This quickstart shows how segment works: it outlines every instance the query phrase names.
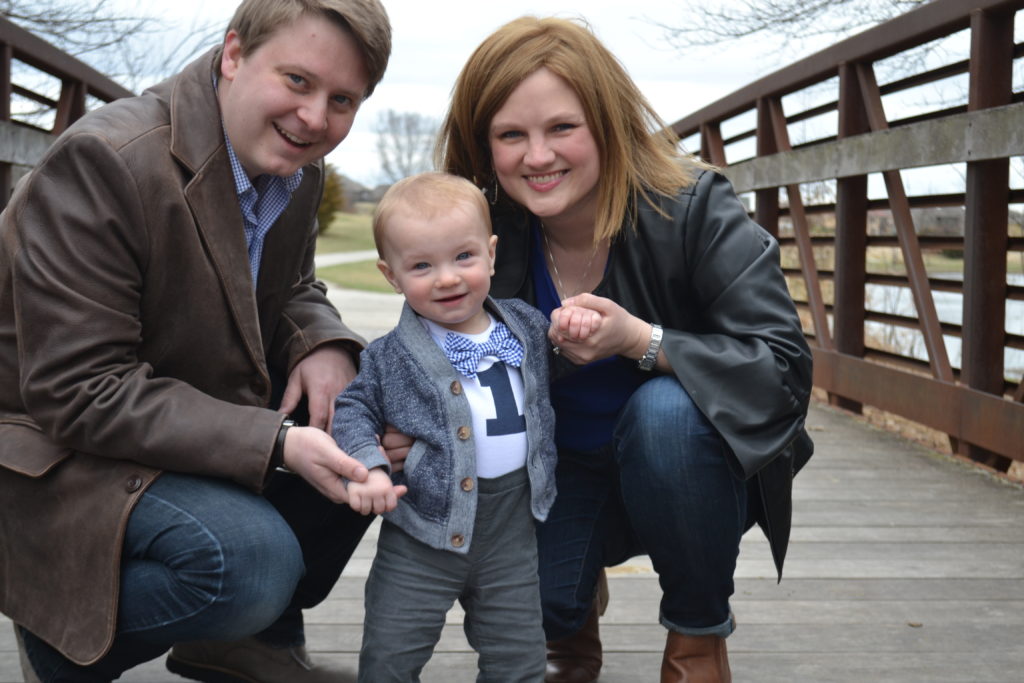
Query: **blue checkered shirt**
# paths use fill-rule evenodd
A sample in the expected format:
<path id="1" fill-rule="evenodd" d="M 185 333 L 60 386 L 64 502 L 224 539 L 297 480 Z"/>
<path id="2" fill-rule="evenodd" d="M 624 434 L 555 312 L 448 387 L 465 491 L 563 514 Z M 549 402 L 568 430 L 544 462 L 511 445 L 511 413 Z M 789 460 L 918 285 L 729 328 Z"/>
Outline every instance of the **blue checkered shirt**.
<path id="1" fill-rule="evenodd" d="M 254 288 L 257 282 L 265 237 L 274 223 L 288 205 L 292 194 L 300 185 L 303 174 L 301 167 L 292 176 L 284 177 L 263 174 L 256 177 L 254 186 L 239 161 L 225 132 L 225 140 L 244 223 L 244 229 L 253 284 Z"/>

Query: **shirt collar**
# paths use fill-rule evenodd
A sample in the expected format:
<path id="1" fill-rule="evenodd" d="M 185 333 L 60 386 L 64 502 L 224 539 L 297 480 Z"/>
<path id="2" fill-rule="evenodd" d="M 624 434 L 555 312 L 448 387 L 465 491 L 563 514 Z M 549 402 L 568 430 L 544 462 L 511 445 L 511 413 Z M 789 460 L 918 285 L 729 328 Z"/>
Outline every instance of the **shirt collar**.
<path id="1" fill-rule="evenodd" d="M 235 184 L 236 188 L 236 193 L 240 196 L 255 188 L 234 151 L 229 138 L 225 129 L 224 134 L 225 142 Z M 303 176 L 303 169 L 299 168 L 294 174 L 279 177 L 289 194 L 294 192 L 300 184 Z"/>

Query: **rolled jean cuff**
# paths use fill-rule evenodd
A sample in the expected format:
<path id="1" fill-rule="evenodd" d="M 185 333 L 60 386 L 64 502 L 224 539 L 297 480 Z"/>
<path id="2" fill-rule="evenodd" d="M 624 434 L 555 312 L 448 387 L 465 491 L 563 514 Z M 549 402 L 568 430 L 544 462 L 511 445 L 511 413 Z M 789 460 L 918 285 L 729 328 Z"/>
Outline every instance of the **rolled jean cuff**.
<path id="1" fill-rule="evenodd" d="M 663 614 L 659 614 L 659 620 L 662 626 L 671 631 L 690 636 L 697 636 L 712 635 L 726 638 L 734 631 L 736 626 L 734 615 L 730 612 L 727 620 L 720 624 L 709 627 L 690 627 L 680 626 L 669 621 Z"/>

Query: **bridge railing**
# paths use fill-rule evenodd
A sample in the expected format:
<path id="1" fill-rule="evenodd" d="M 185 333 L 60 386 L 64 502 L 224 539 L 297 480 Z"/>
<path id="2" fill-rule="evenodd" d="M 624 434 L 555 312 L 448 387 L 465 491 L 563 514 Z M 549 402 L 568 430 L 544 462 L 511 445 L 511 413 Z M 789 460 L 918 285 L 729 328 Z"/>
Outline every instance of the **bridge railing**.
<path id="1" fill-rule="evenodd" d="M 0 18 L 0 209 L 5 205 L 9 197 L 15 168 L 32 166 L 40 159 L 55 137 L 86 112 L 89 97 L 104 102 L 131 95 L 130 91 L 90 67 L 5 19 Z M 11 102 L 14 98 L 32 104 L 30 116 L 20 116 L 18 111 L 12 112 Z M 56 80 L 56 92 L 42 92 L 37 82 L 47 83 Z M 41 78 L 27 78 L 25 83 L 19 82 L 18 74 L 31 74 Z"/>
<path id="2" fill-rule="evenodd" d="M 1014 19 L 1024 0 L 937 0 L 784 68 L 672 124 L 685 146 L 722 168 L 741 194 L 754 197 L 754 218 L 780 240 L 787 278 L 815 355 L 815 384 L 827 391 L 831 402 L 856 411 L 868 404 L 948 434 L 954 450 L 1002 471 L 1024 456 L 1024 234 L 1021 227 L 1024 97 L 1013 75 L 1024 46 L 1014 42 Z M 948 177 L 952 168 L 955 187 L 936 190 L 929 178 Z M 909 194 L 906 178 L 913 177 L 925 190 Z M 949 57 L 961 43 L 963 58 Z"/>

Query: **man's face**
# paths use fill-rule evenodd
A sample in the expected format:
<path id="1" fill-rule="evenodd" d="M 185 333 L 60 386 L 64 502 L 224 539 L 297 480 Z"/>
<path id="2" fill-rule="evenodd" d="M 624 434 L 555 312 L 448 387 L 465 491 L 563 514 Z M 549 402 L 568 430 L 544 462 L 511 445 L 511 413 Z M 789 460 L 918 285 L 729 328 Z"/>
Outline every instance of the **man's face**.
<path id="1" fill-rule="evenodd" d="M 243 57 L 238 35 L 231 30 L 225 38 L 218 89 L 218 97 L 226 131 L 236 155 L 251 179 L 262 174 L 287 176 L 332 151 L 348 134 L 368 85 L 363 56 L 352 37 L 325 17 L 305 14 L 291 24 L 282 27 L 247 57 Z"/>

